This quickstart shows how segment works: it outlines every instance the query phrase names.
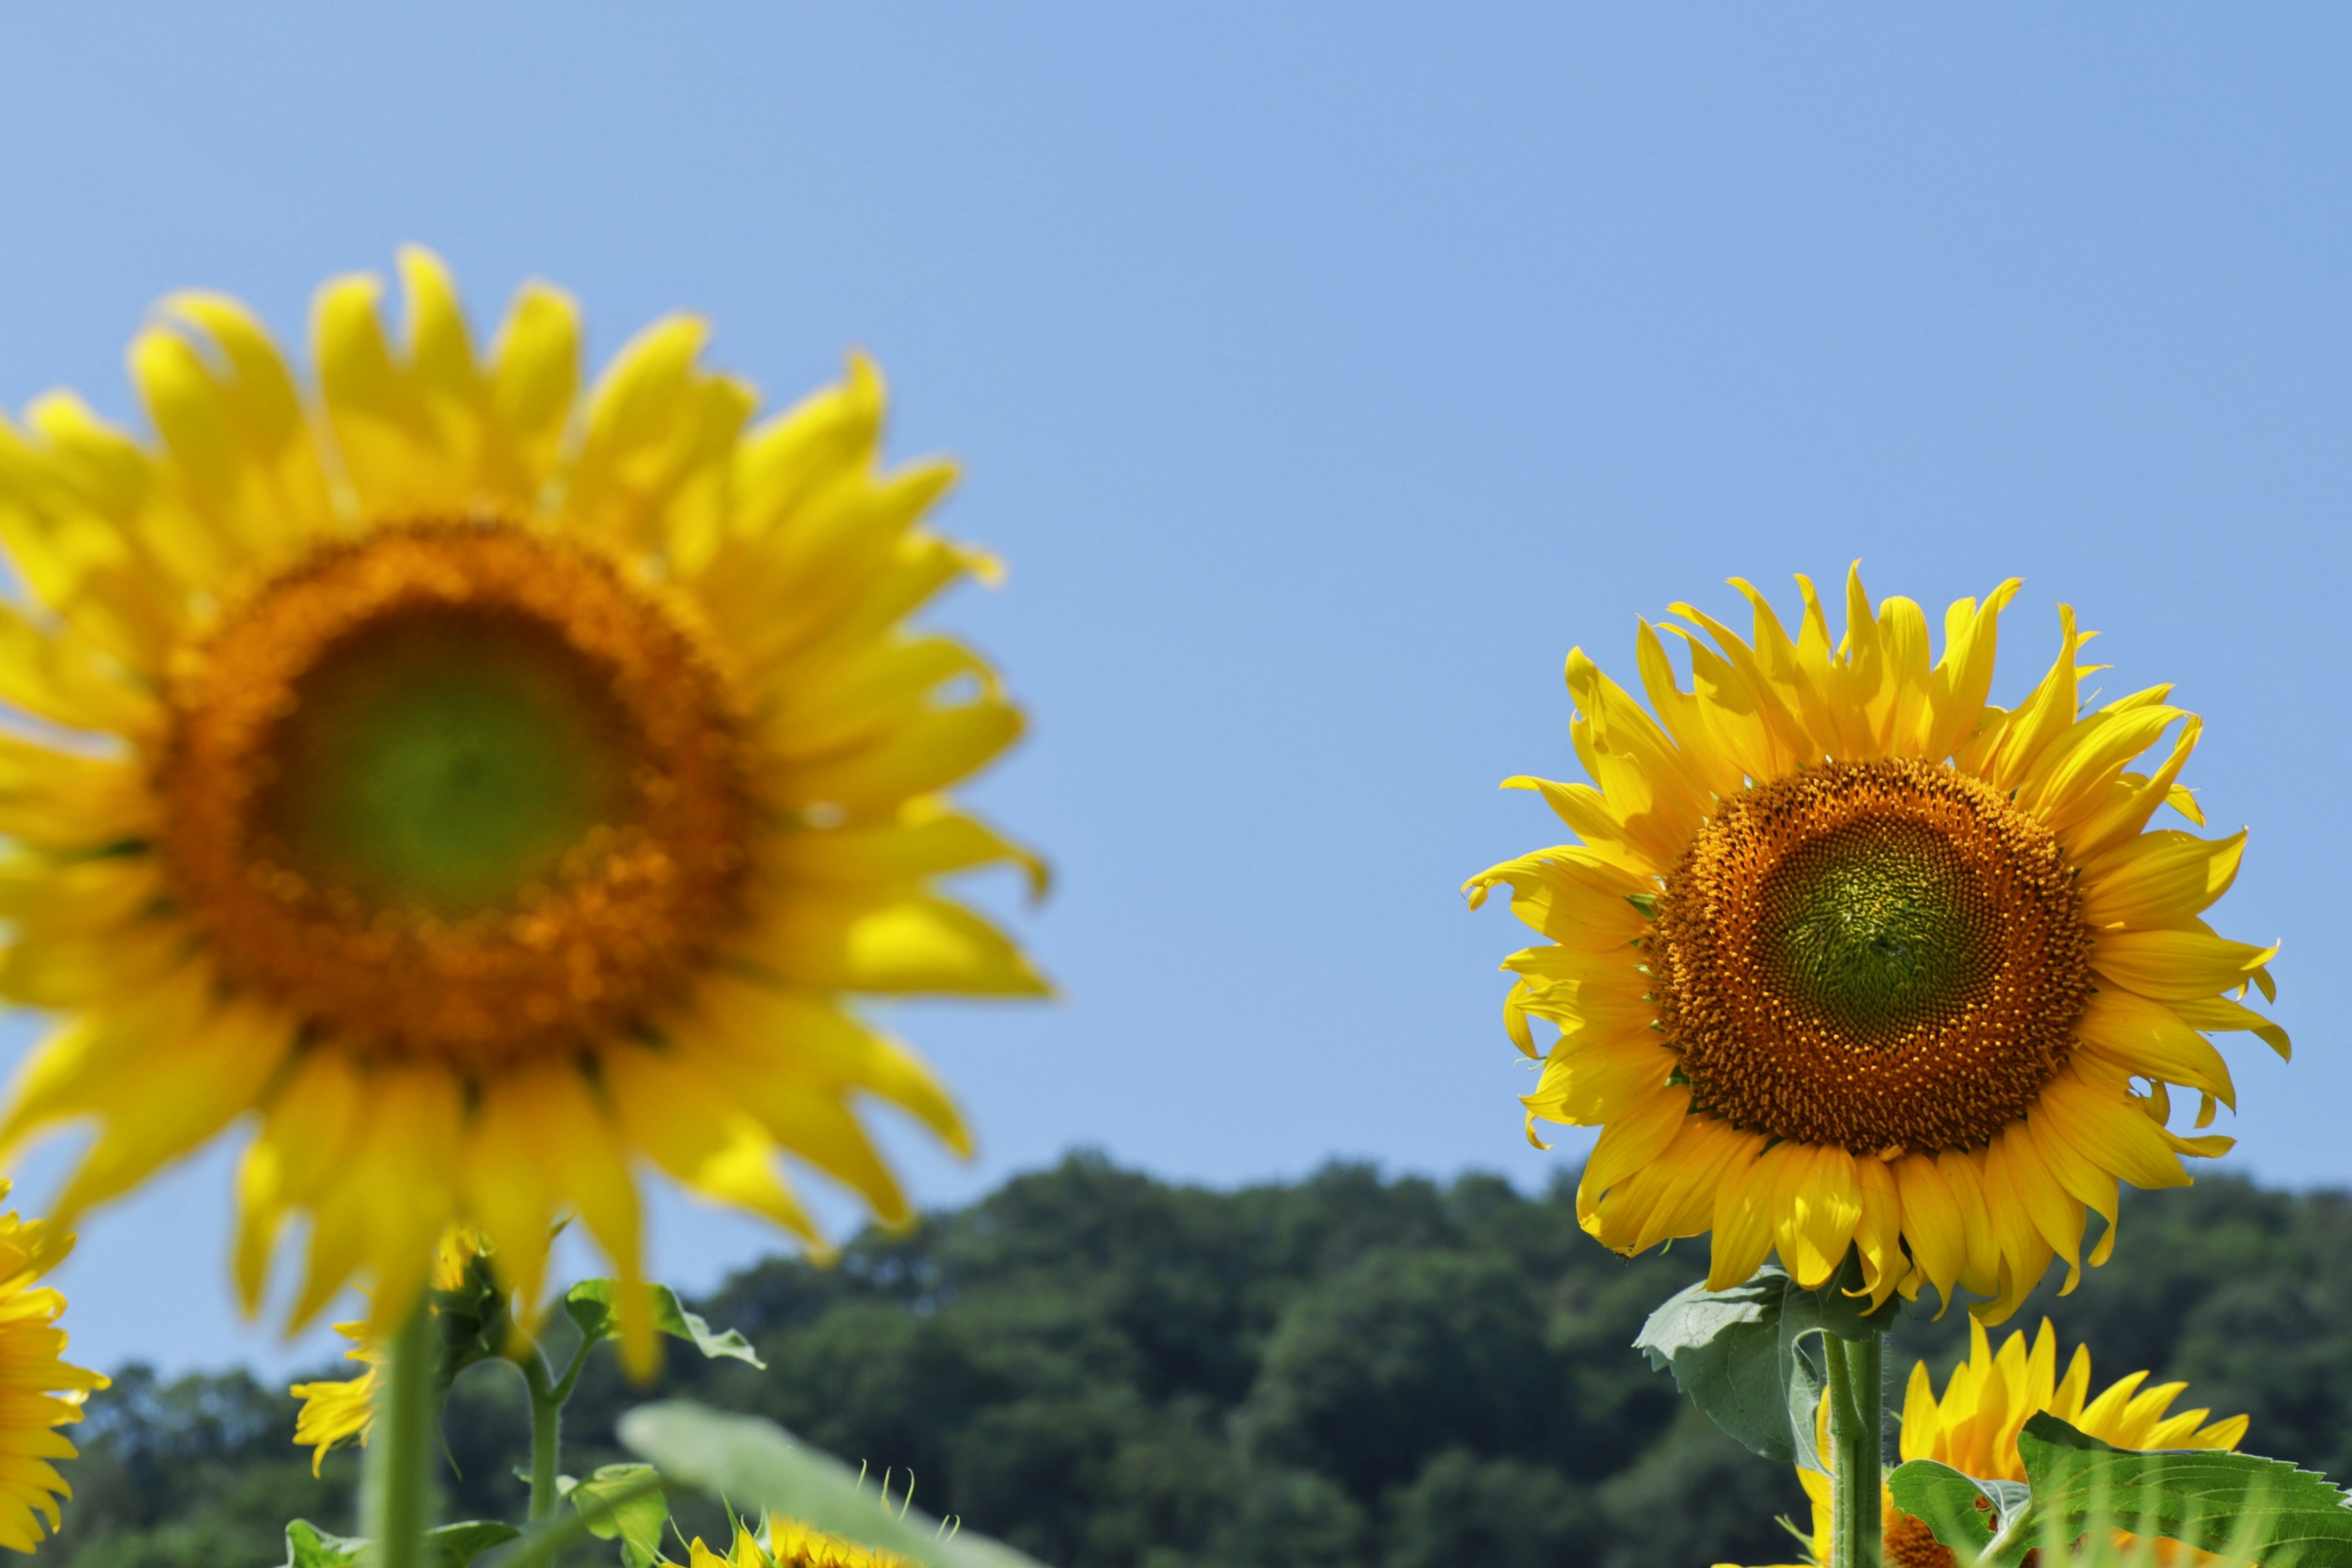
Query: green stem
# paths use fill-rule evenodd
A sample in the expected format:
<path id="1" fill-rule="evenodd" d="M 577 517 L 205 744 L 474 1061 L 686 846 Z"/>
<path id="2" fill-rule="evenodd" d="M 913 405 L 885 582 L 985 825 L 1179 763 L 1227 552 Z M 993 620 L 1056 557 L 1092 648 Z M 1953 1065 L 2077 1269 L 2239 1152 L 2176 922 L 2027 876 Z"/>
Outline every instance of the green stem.
<path id="1" fill-rule="evenodd" d="M 1883 1426 L 1884 1409 L 1882 1338 L 1872 1331 L 1853 1342 L 1828 1335 L 1824 1341 L 1829 1378 L 1830 1441 L 1832 1454 L 1832 1568 L 1881 1568 Z"/>
<path id="2" fill-rule="evenodd" d="M 558 1500 L 557 1479 L 559 1472 L 562 1411 L 568 1388 L 559 1391 L 553 1383 L 543 1353 L 534 1345 L 517 1360 L 530 1391 L 531 1414 L 530 1485 L 528 1519 L 534 1522 L 548 1517 Z"/>
<path id="3" fill-rule="evenodd" d="M 430 1512 L 435 1416 L 432 1395 L 438 1350 L 435 1323 L 423 1293 L 388 1348 L 384 1383 L 376 1407 L 365 1472 L 363 1517 L 365 1535 L 375 1543 L 374 1568 L 424 1568 L 424 1541 Z"/>

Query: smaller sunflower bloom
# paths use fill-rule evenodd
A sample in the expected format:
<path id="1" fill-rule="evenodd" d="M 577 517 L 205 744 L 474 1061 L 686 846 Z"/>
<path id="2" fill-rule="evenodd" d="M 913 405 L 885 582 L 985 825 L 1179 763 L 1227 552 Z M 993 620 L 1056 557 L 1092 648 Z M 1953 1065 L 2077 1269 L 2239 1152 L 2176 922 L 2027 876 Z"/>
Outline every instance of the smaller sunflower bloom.
<path id="1" fill-rule="evenodd" d="M 690 1542 L 688 1568 L 917 1568 L 905 1557 L 874 1549 L 816 1530 L 798 1521 L 781 1517 L 769 1521 L 766 1547 L 750 1530 L 738 1530 L 730 1552 L 725 1555 L 710 1551 L 698 1536 Z"/>
<path id="2" fill-rule="evenodd" d="M 58 1235 L 43 1220 L 26 1221 L 13 1211 L 0 1215 L 0 1547 L 28 1553 L 60 1524 L 59 1500 L 71 1498 L 71 1488 L 50 1461 L 77 1457 L 75 1446 L 55 1428 L 81 1421 L 89 1393 L 109 1386 L 109 1378 L 63 1362 L 68 1336 L 58 1325 L 67 1304 L 61 1292 L 36 1282 L 70 1251 L 74 1237 Z M 9 1184 L 0 1181 L 0 1196 Z"/>
<path id="3" fill-rule="evenodd" d="M 335 1331 L 354 1343 L 344 1358 L 362 1364 L 366 1370 L 357 1377 L 338 1381 L 324 1380 L 292 1385 L 288 1392 L 305 1402 L 298 1414 L 294 1444 L 313 1447 L 313 1477 L 320 1475 L 327 1453 L 353 1439 L 365 1447 L 373 1424 L 374 1405 L 386 1352 L 371 1339 L 368 1321 L 356 1321 L 335 1324 Z M 469 1262 L 483 1250 L 478 1234 L 459 1230 L 445 1236 L 436 1252 L 430 1289 L 438 1291 L 456 1290 L 463 1285 Z"/>
<path id="4" fill-rule="evenodd" d="M 313 1447 L 313 1475 L 320 1476 L 326 1454 L 352 1439 L 365 1447 L 373 1426 L 373 1408 L 385 1352 L 368 1339 L 368 1325 L 364 1321 L 336 1323 L 335 1331 L 355 1343 L 345 1354 L 346 1359 L 362 1363 L 366 1370 L 357 1377 L 339 1381 L 324 1380 L 290 1385 L 289 1394 L 304 1402 L 297 1416 L 294 1444 Z"/>
<path id="5" fill-rule="evenodd" d="M 2250 1420 L 2242 1415 L 2214 1421 L 2205 1407 L 2173 1413 L 2170 1406 L 2188 1386 L 2179 1382 L 2143 1386 L 2149 1373 L 2136 1371 L 2094 1395 L 2088 1347 L 2077 1346 L 2063 1377 L 2057 1372 L 2057 1341 L 2046 1318 L 2030 1344 L 2023 1331 L 2013 1332 L 1995 1353 L 1982 1325 L 1972 1319 L 1970 1357 L 1953 1372 L 1939 1400 L 1926 1362 L 1916 1364 L 1906 1390 L 1899 1445 L 1902 1460 L 1935 1459 L 1979 1480 L 2026 1481 L 2018 1436 L 2026 1421 L 2035 1414 L 2049 1413 L 2094 1437 L 2123 1449 L 2233 1449 L 2243 1440 Z M 1954 1560 L 1922 1521 L 1895 1509 L 1889 1494 L 1883 1502 L 1884 1554 L 1889 1568 L 1954 1568 Z M 1818 1563 L 1832 1562 L 1831 1478 L 1801 1468 L 1797 1473 L 1813 1506 L 1812 1553 Z M 2216 1561 L 2174 1543 L 2158 1542 L 2159 1560 Z"/>
<path id="6" fill-rule="evenodd" d="M 1748 637 L 1687 604 L 1637 636 L 1644 705 L 1572 649 L 1573 746 L 1592 784 L 1515 777 L 1506 786 L 1537 790 L 1580 840 L 1506 861 L 1466 884 L 1474 907 L 1497 886 L 1548 942 L 1512 955 L 1504 1021 L 1517 1046 L 1545 1067 L 1527 1106 L 1531 1141 L 1538 1120 L 1602 1129 L 1578 1184 L 1580 1222 L 1621 1253 L 1712 1231 L 1712 1289 L 1745 1280 L 1775 1252 L 1804 1289 L 1819 1289 L 1856 1252 L 1874 1306 L 1931 1283 L 1948 1306 L 1958 1289 L 1989 1299 L 1972 1310 L 2000 1323 L 2058 1260 L 2071 1288 L 2114 1247 L 2119 1188 L 2187 1185 L 2183 1157 L 2218 1157 L 2232 1140 L 2202 1131 L 2235 1089 L 2210 1034 L 2249 1031 L 2286 1057 L 2286 1033 L 2242 1002 L 2250 986 L 2271 997 L 2273 947 L 2224 940 L 2203 918 L 2235 879 L 2247 835 L 2209 838 L 2151 824 L 2160 807 L 2203 823 L 2181 776 L 2201 726 L 2158 685 L 2090 707 L 2074 612 L 2062 605 L 2055 659 L 2013 710 L 1990 704 L 1999 618 L 2019 583 L 1949 607 L 1938 659 L 1923 607 L 1899 596 L 1872 605 L 1857 573 L 1848 579 L 1842 638 L 1808 579 L 1793 638 L 1760 592 L 1737 582 L 1755 611 Z M 2170 1125 L 2172 1087 L 2199 1096 L 2194 1133 Z M 1685 689 L 1660 633 L 1685 644 L 1693 685 Z M 1540 1052 L 1531 1019 L 1559 1031 Z M 2086 1247 L 2089 1215 L 2105 1226 Z"/>

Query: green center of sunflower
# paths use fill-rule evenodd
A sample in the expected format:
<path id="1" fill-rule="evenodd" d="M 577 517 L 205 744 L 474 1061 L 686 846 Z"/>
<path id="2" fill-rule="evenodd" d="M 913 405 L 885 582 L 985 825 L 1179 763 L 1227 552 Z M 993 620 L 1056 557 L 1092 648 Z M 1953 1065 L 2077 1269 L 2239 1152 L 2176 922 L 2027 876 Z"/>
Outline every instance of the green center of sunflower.
<path id="1" fill-rule="evenodd" d="M 1780 1138 L 1874 1152 L 1979 1146 L 2021 1115 L 2070 1053 L 2073 1029 L 2090 990 L 2091 936 L 2063 848 L 2046 825 L 2013 807 L 2000 792 L 1948 765 L 1895 760 L 1820 764 L 1727 798 L 1664 881 L 1649 967 L 1661 1026 L 1692 1089 L 1694 1109 Z"/>
<path id="2" fill-rule="evenodd" d="M 603 679 L 546 624 L 509 614 L 461 609 L 396 616 L 366 626 L 331 647 L 294 683 L 294 707 L 275 742 L 278 775 L 265 790 L 258 813 L 299 861 L 364 898 L 458 913 L 490 906 L 548 877 L 595 830 L 627 819 L 626 725 Z"/>
<path id="3" fill-rule="evenodd" d="M 435 1054 L 465 1069 L 573 1053 L 586 1040 L 635 1027 L 683 992 L 739 921 L 755 820 L 740 700 L 698 635 L 661 597 L 602 553 L 493 519 L 400 524 L 328 544 L 226 610 L 218 626 L 176 658 L 169 699 L 173 727 L 155 770 L 165 859 L 179 897 L 209 937 L 225 979 L 268 992 L 316 1031 L 396 1055 Z"/>
<path id="4" fill-rule="evenodd" d="M 1763 879 L 1759 891 L 1759 958 L 1786 996 L 1865 1041 L 1888 1041 L 1966 1005 L 1999 964 L 1998 916 L 1949 837 L 1916 819 L 1876 816 L 1850 824 L 1796 845 Z"/>

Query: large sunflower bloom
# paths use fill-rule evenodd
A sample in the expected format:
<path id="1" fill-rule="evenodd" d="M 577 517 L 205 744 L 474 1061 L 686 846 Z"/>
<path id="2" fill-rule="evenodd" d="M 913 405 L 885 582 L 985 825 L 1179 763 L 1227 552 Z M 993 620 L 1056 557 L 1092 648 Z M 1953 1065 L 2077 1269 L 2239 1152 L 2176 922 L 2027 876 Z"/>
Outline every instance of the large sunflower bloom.
<path id="1" fill-rule="evenodd" d="M 2022 1330 L 2010 1335 L 1996 1354 L 1981 1324 L 1972 1321 L 1970 1357 L 1954 1371 L 1939 1401 L 1927 1363 L 1915 1364 L 1906 1392 L 1898 1446 L 1902 1460 L 1935 1459 L 1979 1480 L 2027 1480 L 2017 1437 L 2028 1417 L 2045 1412 L 2103 1441 L 2125 1449 L 2234 1449 L 2244 1438 L 2250 1419 L 2242 1415 L 2213 1422 L 2204 1408 L 2174 1413 L 2168 1407 L 2188 1385 L 2181 1382 L 2142 1387 L 2148 1373 L 2136 1371 L 2093 1396 L 2088 1347 L 2078 1345 L 2062 1379 L 2057 1373 L 2056 1340 L 2046 1319 L 2030 1346 Z M 1889 1495 L 1884 1501 L 1884 1550 L 1887 1563 L 1904 1568 L 1952 1568 L 1954 1559 L 1921 1521 L 1895 1509 Z M 1802 1468 L 1797 1472 L 1812 1505 L 1812 1552 L 1818 1563 L 1832 1562 L 1831 1478 Z M 2217 1560 L 2168 1542 L 2156 1543 L 2160 1559 Z"/>
<path id="2" fill-rule="evenodd" d="M 77 1457 L 77 1449 L 56 1427 L 82 1421 L 87 1394 L 110 1385 L 107 1376 L 64 1363 L 68 1335 L 57 1325 L 68 1304 L 60 1291 L 37 1282 L 68 1254 L 75 1239 L 50 1222 L 24 1220 L 12 1210 L 0 1215 L 0 1547 L 28 1553 L 60 1523 L 58 1500 L 71 1497 L 71 1487 L 49 1461 Z M 0 1180 L 0 1196 L 5 1196 L 10 1184 Z"/>
<path id="3" fill-rule="evenodd" d="M 2057 661 L 2013 712 L 1988 705 L 1998 617 L 2018 584 L 1951 606 L 1938 663 L 1919 605 L 1892 597 L 1874 613 L 1856 574 L 1849 582 L 1846 636 L 1835 645 L 1811 583 L 1794 639 L 1755 589 L 1752 639 L 1681 604 L 1696 689 L 1682 689 L 1655 627 L 1639 627 L 1639 665 L 1654 718 L 1577 650 L 1568 659 L 1575 749 L 1597 786 L 1516 777 L 1507 785 L 1538 790 L 1583 842 L 1520 857 L 1470 881 L 1474 907 L 1496 884 L 1549 943 L 1515 954 L 1505 1021 L 1522 1051 L 1537 1055 L 1530 1016 L 1558 1026 L 1528 1118 L 1603 1128 L 1579 1184 L 1579 1216 L 1591 1234 L 1623 1252 L 1713 1230 L 1712 1287 L 1744 1280 L 1774 1252 L 1807 1289 L 1824 1284 L 1856 1249 L 1871 1299 L 1967 1287 L 1992 1322 L 2011 1313 L 2056 1256 L 2077 1281 L 2089 1210 L 2107 1221 L 2089 1262 L 2111 1249 L 2119 1179 L 2145 1188 L 2186 1184 L 2180 1155 L 2218 1156 L 2231 1141 L 2171 1131 L 2168 1084 L 2200 1092 L 2199 1128 L 2234 1093 L 2206 1031 L 2252 1030 L 2286 1055 L 2287 1036 L 2235 999 L 2251 982 L 2270 995 L 2269 949 L 2222 940 L 2200 917 L 2234 879 L 2245 834 L 2212 840 L 2147 826 L 2165 803 L 2202 822 L 2179 777 L 2200 727 L 2156 687 L 2084 712 L 2074 616 L 2063 607 Z M 2170 731 L 2173 741 L 2150 775 L 2126 770 Z"/>
<path id="4" fill-rule="evenodd" d="M 236 1278 L 255 1310 L 289 1220 L 307 1219 L 307 1263 L 289 1316 L 303 1323 L 356 1279 L 373 1282 L 378 1324 L 401 1321 L 449 1224 L 481 1227 L 524 1301 L 536 1300 L 552 1215 L 572 1209 L 626 1281 L 641 1278 L 639 1158 L 696 1191 L 818 1238 L 777 1170 L 780 1151 L 848 1185 L 886 1220 L 908 1207 L 854 1110 L 863 1096 L 896 1103 L 961 1152 L 965 1128 L 928 1068 L 845 1010 L 846 994 L 1037 994 L 1043 983 L 1003 934 L 932 888 L 935 877 L 992 862 L 1037 863 L 940 794 L 993 757 L 1022 728 L 987 665 L 957 642 L 905 629 L 908 615 L 987 561 L 921 526 L 952 474 L 938 462 L 881 472 L 882 386 L 862 359 L 843 384 L 756 427 L 752 390 L 699 367 L 700 322 L 664 320 L 630 342 L 583 401 L 575 309 L 546 286 L 524 288 L 487 357 L 479 355 L 444 268 L 415 250 L 403 253 L 407 331 L 389 339 L 370 277 L 327 284 L 314 308 L 315 394 L 305 394 L 255 318 L 218 295 L 173 297 L 129 356 L 156 439 L 136 441 L 58 394 L 0 433 L 0 537 L 33 602 L 0 605 L 0 697 L 41 727 L 0 739 L 0 995 L 62 1015 L 14 1087 L 0 1128 L 8 1149 L 68 1122 L 96 1123 L 58 1204 L 65 1215 L 121 1194 L 250 1114 L 259 1122 L 240 1173 Z M 651 1327 L 630 1310 L 633 1358 L 652 1354 Z"/>

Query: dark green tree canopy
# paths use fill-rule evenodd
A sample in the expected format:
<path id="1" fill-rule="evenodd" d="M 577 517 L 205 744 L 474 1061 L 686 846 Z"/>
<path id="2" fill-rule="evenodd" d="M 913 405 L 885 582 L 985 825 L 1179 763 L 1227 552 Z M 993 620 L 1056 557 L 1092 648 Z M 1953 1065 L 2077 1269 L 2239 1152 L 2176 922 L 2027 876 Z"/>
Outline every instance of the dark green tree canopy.
<path id="1" fill-rule="evenodd" d="M 1443 1184 L 1336 1164 L 1300 1183 L 1223 1192 L 1173 1185 L 1079 1154 L 900 1236 L 867 1234 L 827 1271 L 781 1258 L 739 1274 L 694 1309 L 750 1336 L 770 1370 L 674 1352 L 659 1391 L 632 1390 L 600 1351 L 569 1419 L 574 1469 L 606 1461 L 618 1413 L 661 1392 L 767 1415 L 854 1462 L 915 1475 L 920 1500 L 1064 1568 L 1518 1568 L 1785 1561 L 1793 1553 L 1773 1516 L 1804 1509 L 1792 1477 L 1726 1439 L 1630 1347 L 1649 1309 L 1706 1271 L 1704 1243 L 1626 1262 L 1580 1233 L 1567 1184 L 1533 1197 L 1485 1175 Z M 2252 1414 L 2255 1447 L 2338 1475 L 2352 1473 L 2352 1339 L 2330 1332 L 2331 1306 L 2352 1289 L 2352 1201 L 2210 1178 L 2192 1190 L 2127 1197 L 2116 1258 L 2061 1300 L 2049 1282 L 2015 1321 L 2028 1328 L 2046 1310 L 2068 1342 L 2087 1341 L 2102 1383 L 2141 1367 L 2190 1381 L 2194 1404 Z M 93 1402 L 59 1554 L 84 1568 L 260 1568 L 281 1562 L 285 1517 L 349 1522 L 350 1457 L 331 1458 L 323 1492 L 290 1440 L 294 1402 L 241 1374 L 162 1383 L 135 1368 Z M 509 1371 L 493 1364 L 464 1375 L 446 1419 L 453 1517 L 511 1510 L 521 1397 Z M 1924 1354 L 1940 1377 L 1966 1349 L 1964 1319 L 1901 1324 L 1888 1355 L 1897 1380 Z"/>

